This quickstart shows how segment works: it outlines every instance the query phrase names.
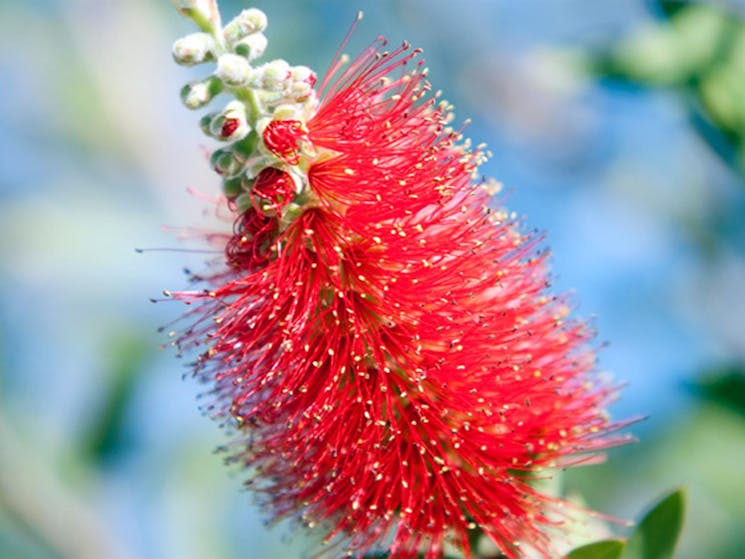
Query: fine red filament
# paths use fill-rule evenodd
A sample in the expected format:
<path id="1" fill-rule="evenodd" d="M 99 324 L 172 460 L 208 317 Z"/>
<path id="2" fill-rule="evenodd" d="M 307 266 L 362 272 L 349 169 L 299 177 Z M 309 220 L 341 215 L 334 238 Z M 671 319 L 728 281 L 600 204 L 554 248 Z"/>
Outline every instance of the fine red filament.
<path id="1" fill-rule="evenodd" d="M 262 170 L 255 179 L 253 184 L 251 198 L 253 204 L 257 211 L 261 211 L 272 210 L 279 211 L 291 201 L 294 193 L 295 186 L 292 177 L 286 172 L 274 167 L 269 167 Z"/>
<path id="2" fill-rule="evenodd" d="M 293 165 L 297 165 L 299 161 L 299 157 L 297 147 L 298 142 L 306 135 L 303 125 L 300 121 L 294 120 L 274 120 L 266 128 L 263 135 L 265 144 L 269 150 L 289 164 Z"/>

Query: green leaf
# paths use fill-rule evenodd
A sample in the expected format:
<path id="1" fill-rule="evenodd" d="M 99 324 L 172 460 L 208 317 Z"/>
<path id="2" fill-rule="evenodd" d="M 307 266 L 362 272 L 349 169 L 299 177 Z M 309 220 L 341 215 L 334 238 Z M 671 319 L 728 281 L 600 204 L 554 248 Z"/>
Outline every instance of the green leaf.
<path id="1" fill-rule="evenodd" d="M 619 559 L 624 548 L 624 541 L 611 539 L 596 542 L 582 546 L 573 550 L 567 555 L 567 559 Z"/>
<path id="2" fill-rule="evenodd" d="M 699 397 L 707 401 L 717 404 L 745 417 L 745 364 L 731 364 L 709 369 L 696 381 L 693 387 Z"/>
<path id="3" fill-rule="evenodd" d="M 144 373 L 146 364 L 152 356 L 154 345 L 151 340 L 138 334 L 120 332 L 111 342 L 107 352 L 110 356 L 109 371 L 101 376 L 103 387 L 100 401 L 91 405 L 96 408 L 95 419 L 82 434 L 80 445 L 82 455 L 91 461 L 101 465 L 119 456 L 126 451 L 129 444 L 128 435 L 126 431 L 126 414 L 138 384 Z"/>
<path id="4" fill-rule="evenodd" d="M 627 541 L 620 559 L 671 559 L 681 530 L 684 515 L 685 499 L 683 490 L 678 490 L 663 498 L 643 517 Z"/>

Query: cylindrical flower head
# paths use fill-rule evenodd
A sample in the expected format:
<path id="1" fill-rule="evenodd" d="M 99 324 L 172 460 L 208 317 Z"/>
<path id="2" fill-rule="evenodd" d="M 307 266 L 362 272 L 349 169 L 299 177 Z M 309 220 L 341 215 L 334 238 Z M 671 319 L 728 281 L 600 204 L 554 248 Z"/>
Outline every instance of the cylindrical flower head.
<path id="1" fill-rule="evenodd" d="M 603 410 L 615 391 L 595 373 L 591 333 L 583 322 L 570 318 L 566 299 L 548 293 L 547 253 L 539 251 L 540 236 L 528 232 L 502 209 L 490 209 L 488 193 L 474 178 L 485 153 L 469 150 L 459 131 L 450 130 L 450 108 L 430 95 L 424 67 L 407 44 L 383 55 L 383 42 L 371 46 L 347 67 L 336 61 L 320 87 L 320 105 L 307 121 L 275 120 L 264 129 L 252 122 L 263 142 L 251 165 L 272 159 L 230 207 L 236 212 L 234 229 L 225 246 L 226 266 L 207 277 L 207 290 L 173 294 L 176 298 L 197 304 L 187 316 L 195 322 L 178 336 L 179 348 L 204 347 L 194 372 L 213 386 L 213 414 L 230 420 L 238 432 L 232 456 L 252 473 L 251 484 L 277 517 L 292 516 L 328 528 L 328 536 L 356 556 L 385 549 L 393 558 L 441 558 L 446 541 L 470 557 L 469 534 L 477 527 L 511 559 L 522 558 L 527 548 L 546 558 L 557 557 L 550 538 L 566 514 L 562 500 L 540 493 L 530 482 L 544 470 L 588 461 L 594 452 L 625 440 L 609 433 L 616 428 Z M 258 87 L 270 89 L 290 76 L 289 66 L 276 62 L 264 67 Z"/>

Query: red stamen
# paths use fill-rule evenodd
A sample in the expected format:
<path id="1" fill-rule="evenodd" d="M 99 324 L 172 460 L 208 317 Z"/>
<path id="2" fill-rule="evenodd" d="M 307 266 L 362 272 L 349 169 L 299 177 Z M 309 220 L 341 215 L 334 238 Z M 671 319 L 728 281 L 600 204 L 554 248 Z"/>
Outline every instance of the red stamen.
<path id="1" fill-rule="evenodd" d="M 251 196 L 251 200 L 253 205 L 256 210 L 261 212 L 274 211 L 278 213 L 292 200 L 295 188 L 295 184 L 291 176 L 286 172 L 274 167 L 269 167 L 262 170 L 255 179 L 252 187 Z"/>
<path id="2" fill-rule="evenodd" d="M 265 128 L 263 136 L 264 142 L 267 148 L 290 165 L 297 165 L 299 161 L 299 157 L 297 149 L 298 142 L 306 136 L 302 122 L 295 120 L 274 120 Z"/>
<path id="3" fill-rule="evenodd" d="M 240 120 L 236 118 L 226 118 L 221 129 L 221 136 L 225 138 L 229 137 L 237 130 L 240 125 Z"/>

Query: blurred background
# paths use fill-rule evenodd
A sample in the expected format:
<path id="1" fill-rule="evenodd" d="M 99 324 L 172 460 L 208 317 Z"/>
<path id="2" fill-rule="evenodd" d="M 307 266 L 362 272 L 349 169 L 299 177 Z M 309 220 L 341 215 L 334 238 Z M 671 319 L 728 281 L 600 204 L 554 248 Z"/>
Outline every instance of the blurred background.
<path id="1" fill-rule="evenodd" d="M 531 226 L 547 232 L 557 290 L 576 292 L 577 311 L 597 327 L 601 367 L 626 386 L 612 413 L 616 418 L 647 417 L 630 428 L 640 442 L 611 452 L 608 464 L 574 470 L 565 479 L 567 491 L 580 493 L 593 508 L 631 519 L 661 493 L 681 485 L 688 489 L 689 507 L 679 558 L 742 559 L 745 540 L 745 4 L 735 1 L 696 3 L 631 0 L 513 0 L 254 1 L 269 16 L 269 56 L 311 66 L 322 74 L 359 8 L 366 13 L 347 50 L 353 54 L 380 34 L 424 48 L 433 85 L 455 104 L 459 120 L 473 119 L 467 134 L 476 142 L 486 142 L 494 154 L 482 171 L 504 183 L 505 203 Z M 196 382 L 182 380 L 185 365 L 157 346 L 166 341 L 155 329 L 181 313 L 179 304 L 151 304 L 147 298 L 184 286 L 183 266 L 198 269 L 205 255 L 171 251 L 136 254 L 135 247 L 179 247 L 179 243 L 161 227 L 203 224 L 203 204 L 186 193 L 187 186 L 215 193 L 220 185 L 208 168 L 197 115 L 180 106 L 179 86 L 208 70 L 178 68 L 169 57 L 172 41 L 194 29 L 166 0 L 1 0 L 0 5 L 0 558 L 293 559 L 312 555 L 308 537 L 285 525 L 270 527 L 240 482 L 211 451 L 225 440 L 217 425 L 199 413 Z M 221 0 L 225 20 L 250 4 Z"/>

